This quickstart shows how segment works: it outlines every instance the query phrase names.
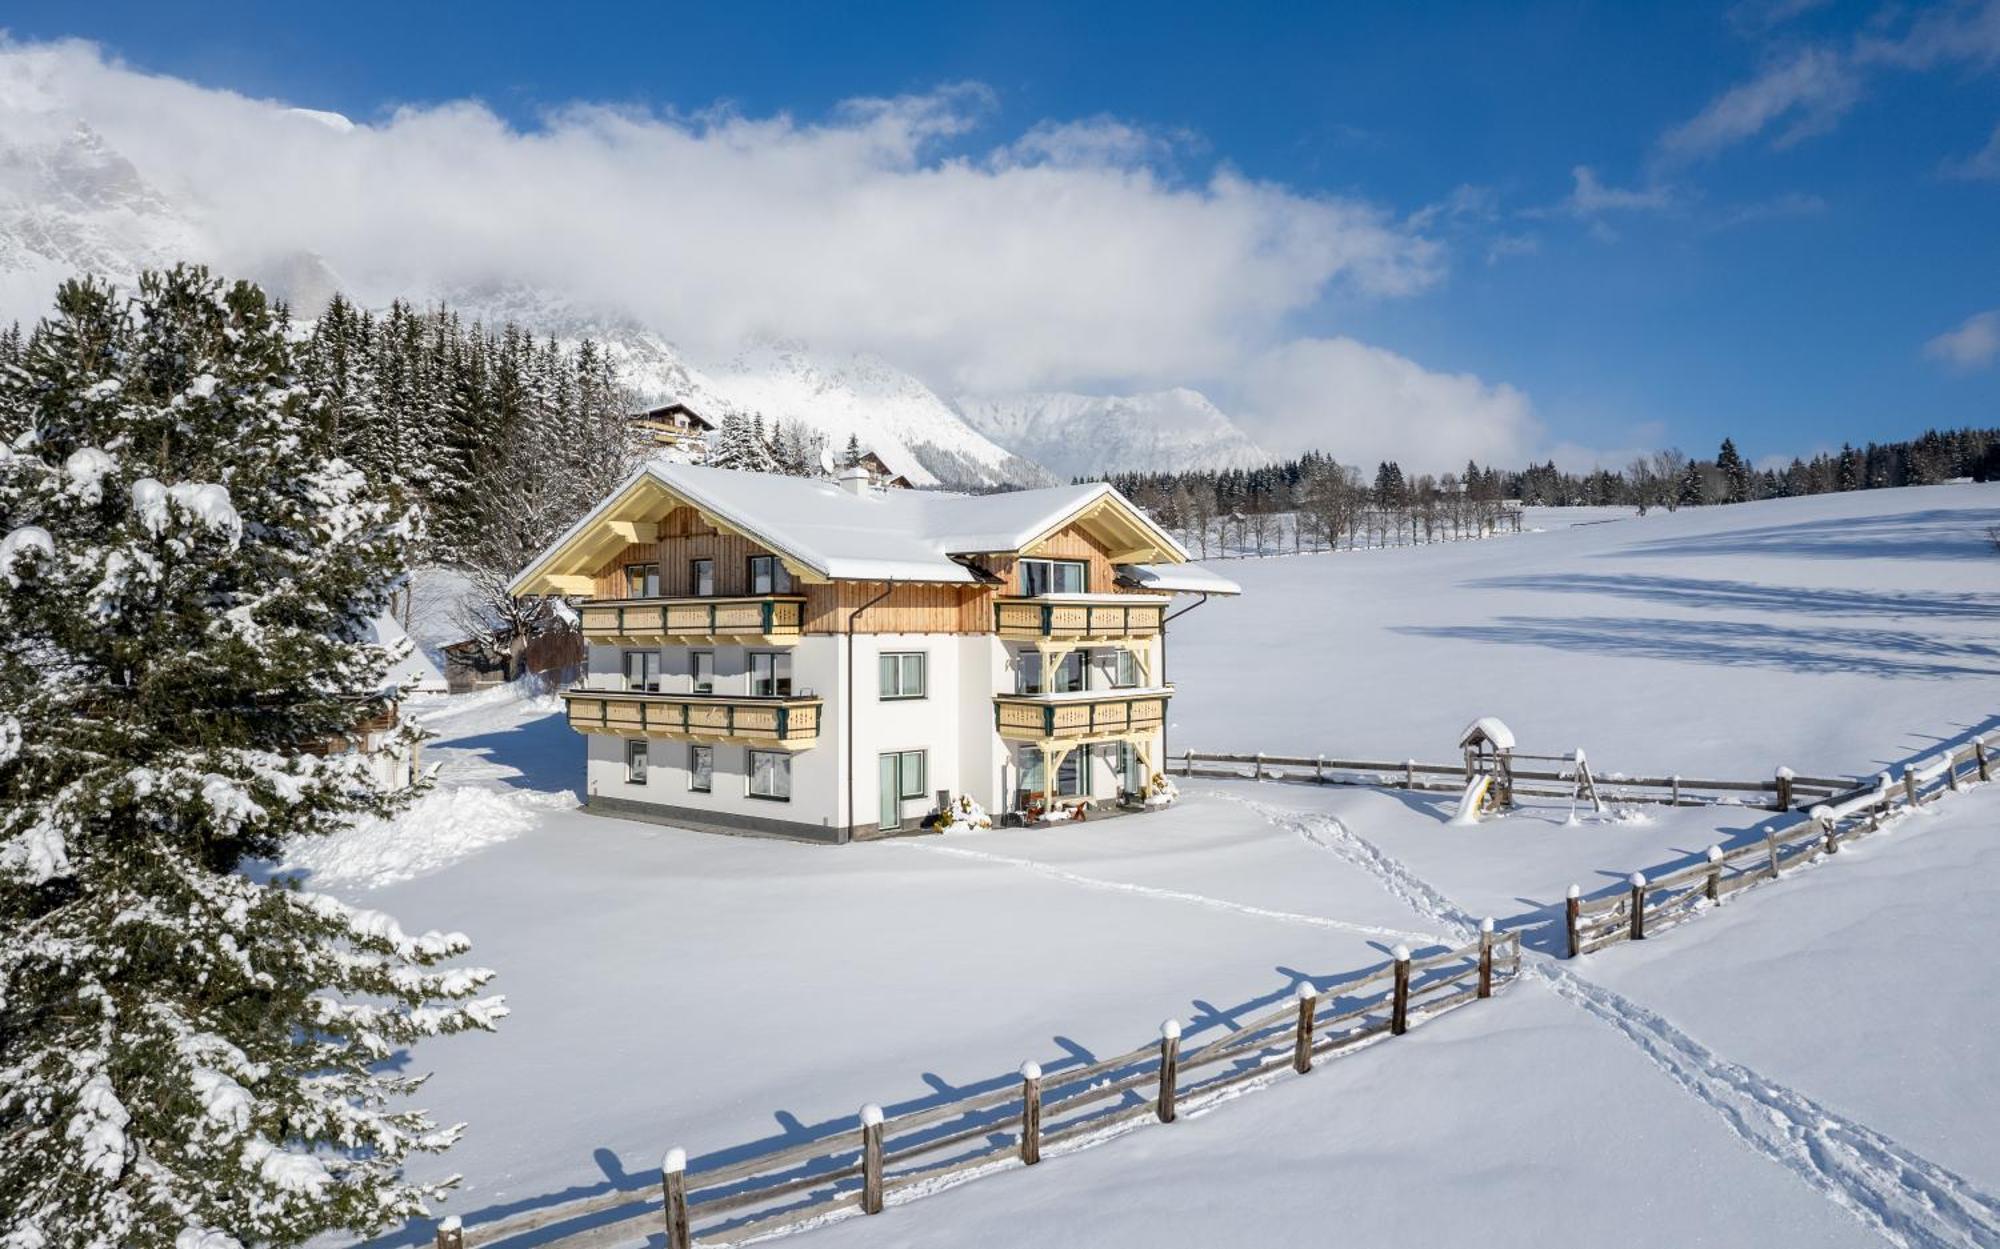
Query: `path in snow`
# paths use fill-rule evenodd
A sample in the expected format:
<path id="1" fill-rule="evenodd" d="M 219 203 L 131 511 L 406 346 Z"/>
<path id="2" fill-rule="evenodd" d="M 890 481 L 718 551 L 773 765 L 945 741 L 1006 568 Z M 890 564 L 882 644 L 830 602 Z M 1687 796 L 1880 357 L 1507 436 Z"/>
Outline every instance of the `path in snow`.
<path id="1" fill-rule="evenodd" d="M 1718 1116 L 1744 1145 L 1777 1163 L 1890 1242 L 1908 1249 L 1973 1249 L 2000 1244 L 2000 1201 L 1963 1177 L 1925 1159 L 1887 1137 L 1747 1067 L 1727 1061 L 1658 1014 L 1548 958 L 1526 953 L 1523 971 L 1546 981 L 1558 995 L 1626 1038 L 1652 1064 Z M 1364 870 L 1426 920 L 1469 936 L 1477 922 L 1407 867 L 1329 815 L 1288 809 L 1218 791 L 1213 796 L 1241 803 L 1278 827 L 1286 828 Z"/>
<path id="2" fill-rule="evenodd" d="M 1325 917 L 1269 909 L 1190 892 L 1105 879 L 1068 871 L 1036 860 L 1016 858 L 995 853 L 909 840 L 898 840 L 887 844 L 922 852 L 1008 866 L 1086 888 L 1129 893 L 1223 910 L 1263 919 L 1343 931 L 1402 942 L 1435 943 L 1438 935 L 1363 924 Z"/>
<path id="3" fill-rule="evenodd" d="M 1783 1166 L 1894 1244 L 1917 1249 L 1963 1249 L 2000 1244 L 2000 1202 L 1957 1174 L 1924 1159 L 1877 1132 L 1743 1066 L 1725 1060 L 1656 1013 L 1551 961 L 1538 958 L 1529 971 L 1546 981 L 1561 996 L 1626 1037 L 1655 1066 L 1716 1113 L 1743 1143 Z"/>

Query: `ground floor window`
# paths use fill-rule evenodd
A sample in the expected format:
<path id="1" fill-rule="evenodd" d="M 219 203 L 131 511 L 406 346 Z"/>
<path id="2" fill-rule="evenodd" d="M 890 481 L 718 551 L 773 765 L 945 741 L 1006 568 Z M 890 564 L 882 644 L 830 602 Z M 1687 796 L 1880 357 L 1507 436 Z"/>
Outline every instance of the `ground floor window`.
<path id="1" fill-rule="evenodd" d="M 782 752 L 753 750 L 749 752 L 749 796 L 773 800 L 788 800 L 791 796 L 791 757 Z"/>
<path id="2" fill-rule="evenodd" d="M 714 747 L 692 744 L 689 748 L 688 774 L 689 790 L 697 792 L 711 792 L 713 785 L 713 769 Z"/>
<path id="3" fill-rule="evenodd" d="M 649 744 L 646 740 L 627 740 L 625 753 L 626 777 L 628 783 L 642 785 L 647 783 Z"/>
<path id="4" fill-rule="evenodd" d="M 1142 758 L 1134 745 L 1128 742 L 1116 743 L 1116 764 L 1119 772 L 1121 789 L 1128 794 L 1138 794 L 1144 790 L 1146 782 L 1146 771 Z"/>
<path id="5" fill-rule="evenodd" d="M 885 829 L 901 827 L 903 802 L 926 796 L 926 754 L 923 750 L 885 753 L 879 756 L 878 767 L 880 785 L 879 826 Z"/>
<path id="6" fill-rule="evenodd" d="M 1046 807 L 1051 799 L 1088 797 L 1090 793 L 1089 760 L 1092 747 L 1081 747 L 1071 750 L 1056 767 L 1053 792 L 1049 794 L 1044 777 L 1044 760 L 1041 751 L 1034 747 L 1023 747 L 1020 751 L 1017 764 L 1020 779 L 1017 789 L 1017 809 L 1039 804 Z"/>

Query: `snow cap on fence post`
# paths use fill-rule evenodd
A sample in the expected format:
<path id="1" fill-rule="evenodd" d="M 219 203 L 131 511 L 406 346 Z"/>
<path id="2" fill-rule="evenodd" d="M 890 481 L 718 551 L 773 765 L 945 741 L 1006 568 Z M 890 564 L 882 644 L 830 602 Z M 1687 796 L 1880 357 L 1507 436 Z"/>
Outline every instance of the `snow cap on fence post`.
<path id="1" fill-rule="evenodd" d="M 1406 945 L 1399 944 L 1392 949 L 1391 954 L 1392 959 L 1397 962 L 1408 962 L 1411 958 L 1411 952 Z"/>
<path id="2" fill-rule="evenodd" d="M 1831 808 L 1825 804 L 1819 804 L 1810 809 L 1808 813 L 1810 819 L 1818 823 L 1824 824 L 1830 821 L 1832 817 Z"/>
<path id="3" fill-rule="evenodd" d="M 1566 894 L 1566 898 L 1574 900 L 1581 898 L 1581 893 L 1580 886 L 1573 883 L 1568 888 Z"/>
<path id="4" fill-rule="evenodd" d="M 668 1150 L 664 1156 L 661 1169 L 664 1174 L 676 1174 L 685 1173 L 687 1166 L 687 1155 L 684 1148 L 676 1146 Z"/>
<path id="5" fill-rule="evenodd" d="M 1032 1060 L 1027 1060 L 1020 1066 L 1019 1073 L 1024 1079 L 1033 1080 L 1038 1080 L 1042 1078 L 1042 1069 L 1038 1063 Z"/>
<path id="6" fill-rule="evenodd" d="M 1495 929 L 1495 922 L 1493 918 L 1489 916 L 1482 919 L 1479 925 L 1479 931 L 1484 934 L 1491 934 Z"/>
<path id="7" fill-rule="evenodd" d="M 1716 863 L 1722 861 L 1724 855 L 1720 845 L 1711 845 L 1706 852 L 1707 860 L 1711 863 Z"/>
<path id="8" fill-rule="evenodd" d="M 1780 766 L 1775 773 L 1776 776 L 1784 779 L 1796 779 L 1796 772 L 1792 769 L 1786 766 Z"/>
<path id="9" fill-rule="evenodd" d="M 1181 1036 L 1182 1026 L 1179 1020 L 1171 1018 L 1161 1022 L 1159 1029 L 1160 1036 L 1164 1039 L 1176 1039 Z"/>
<path id="10" fill-rule="evenodd" d="M 456 1232 L 462 1229 L 463 1223 L 462 1216 L 454 1214 L 448 1216 L 439 1222 L 437 1230 L 441 1232 L 450 1233 Z"/>
<path id="11" fill-rule="evenodd" d="M 1635 888 L 1643 888 L 1647 886 L 1647 877 L 1641 872 L 1634 872 L 1629 878 L 1629 884 Z"/>
<path id="12" fill-rule="evenodd" d="M 1299 1000 L 1309 999 L 1317 996 L 1318 990 L 1308 981 L 1301 981 L 1295 986 L 1294 997 Z"/>
<path id="13" fill-rule="evenodd" d="M 862 1106 L 858 1112 L 861 1124 L 865 1127 L 878 1126 L 884 1122 L 884 1113 L 878 1105 L 870 1103 Z"/>

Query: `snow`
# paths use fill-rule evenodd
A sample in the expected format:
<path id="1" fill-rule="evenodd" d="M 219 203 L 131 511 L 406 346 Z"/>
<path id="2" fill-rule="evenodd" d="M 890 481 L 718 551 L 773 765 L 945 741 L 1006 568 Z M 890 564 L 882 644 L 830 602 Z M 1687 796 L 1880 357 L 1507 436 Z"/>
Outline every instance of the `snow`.
<path id="1" fill-rule="evenodd" d="M 370 623 L 371 641 L 395 654 L 401 650 L 385 677 L 385 690 L 407 690 L 414 694 L 442 694 L 448 692 L 448 685 L 437 665 L 426 652 L 416 647 L 402 626 L 391 616 L 384 614 Z"/>
<path id="2" fill-rule="evenodd" d="M 1500 718 L 1488 716 L 1475 720 L 1460 733 L 1457 745 L 1462 749 L 1483 738 L 1499 750 L 1511 751 L 1517 747 L 1512 730 Z"/>
<path id="3" fill-rule="evenodd" d="M 1115 567 L 1120 577 L 1144 589 L 1172 593 L 1188 593 L 1218 595 L 1235 595 L 1242 591 L 1237 583 L 1199 564 L 1120 564 Z"/>
<path id="4" fill-rule="evenodd" d="M 19 587 L 20 581 L 16 566 L 31 553 L 37 554 L 44 560 L 53 563 L 55 556 L 54 540 L 47 530 L 38 526 L 23 526 L 14 529 L 0 539 L 0 579 L 4 579 L 10 586 Z"/>
<path id="5" fill-rule="evenodd" d="M 1201 392 L 1183 387 L 1129 396 L 1052 393 L 957 397 L 956 407 L 968 424 L 995 442 L 1065 478 L 1102 476 L 1115 471 L 1153 472 L 1192 469 L 1252 469 L 1272 463 L 1276 459 L 1257 445 Z"/>
<path id="6" fill-rule="evenodd" d="M 853 1131 L 864 1098 L 891 1116 L 1063 1069 L 1154 1041 L 1152 1022 L 1171 1016 L 1192 1045 L 1405 949 L 1420 957 L 1494 926 L 1523 934 L 1528 970 L 1497 998 L 1210 1108 L 936 1194 L 809 1232 L 810 1246 L 1321 1244 L 1330 1225 L 1352 1244 L 1524 1246 L 1608 1238 L 1643 1249 L 1744 1242 L 1783 1248 L 2000 1243 L 2000 1164 L 1990 1142 L 2000 1087 L 1977 1076 L 2000 1062 L 2000 974 L 1982 954 L 2000 941 L 2000 786 L 1975 787 L 1675 926 L 1578 961 L 1556 961 L 1564 896 L 1605 896 L 1757 837 L 1779 814 L 1739 805 L 1570 814 L 1558 800 L 1455 828 L 1456 793 L 1184 779 L 1179 804 L 1145 816 L 824 847 L 706 835 L 575 811 L 583 748 L 554 702 L 506 689 L 433 712 L 440 789 L 354 860 L 372 867 L 310 885 L 473 933 L 514 1011 L 498 1036 L 425 1042 L 425 1105 L 472 1127 L 448 1157 L 413 1162 L 415 1178 L 467 1175 L 450 1204 L 475 1242 L 482 1218 L 621 1187 L 654 1202 L 662 1150 L 685 1149 L 692 1178 L 749 1148 Z M 1172 630 L 1172 747 L 1445 760 L 1468 717 L 1498 710 L 1531 748 L 1577 742 L 1629 772 L 1767 778 L 1780 757 L 1808 776 L 1899 772 L 1990 726 L 2000 597 L 1982 588 L 2000 486 L 1958 486 L 1741 505 L 1447 546 L 1244 562 L 1245 596 L 1191 613 Z M 452 797 L 468 827 L 488 803 L 527 804 L 522 828 L 459 853 Z M 446 846 L 421 872 L 368 874 L 396 833 Z"/>
<path id="7" fill-rule="evenodd" d="M 100 502 L 103 496 L 102 479 L 116 469 L 116 461 L 106 451 L 93 447 L 84 447 L 70 454 L 65 461 L 65 472 L 70 480 L 69 491 L 86 503 L 93 504 Z"/>
<path id="8" fill-rule="evenodd" d="M 281 866 L 282 871 L 304 871 L 313 887 L 351 886 L 372 889 L 435 872 L 483 849 L 511 839 L 533 827 L 540 815 L 548 810 L 575 806 L 572 794 L 540 794 L 516 790 L 504 791 L 453 785 L 427 792 L 395 819 L 369 818 L 325 838 L 293 845 Z"/>
<path id="9" fill-rule="evenodd" d="M 1123 496 L 1107 484 L 1098 483 L 975 496 L 923 491 L 889 490 L 852 494 L 834 482 L 688 465 L 655 459 L 636 471 L 633 481 L 648 475 L 675 494 L 773 550 L 794 559 L 830 579 L 885 580 L 971 584 L 978 578 L 953 556 L 1016 551 L 1102 498 Z M 552 552 L 597 522 L 629 487 L 628 482 L 549 547 Z M 1172 536 L 1156 528 L 1151 535 L 1160 550 L 1185 558 L 1186 553 Z M 513 583 L 519 587 L 530 578 L 526 571 Z"/>

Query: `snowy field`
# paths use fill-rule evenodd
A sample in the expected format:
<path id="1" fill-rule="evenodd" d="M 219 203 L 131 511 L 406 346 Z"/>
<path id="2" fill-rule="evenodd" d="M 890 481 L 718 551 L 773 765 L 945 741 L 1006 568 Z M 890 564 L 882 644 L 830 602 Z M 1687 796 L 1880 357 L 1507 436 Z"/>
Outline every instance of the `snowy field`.
<path id="1" fill-rule="evenodd" d="M 650 1194 L 663 1148 L 683 1144 L 699 1169 L 733 1149 L 851 1127 L 861 1101 L 905 1111 L 1009 1083 L 1023 1058 L 1052 1070 L 1143 1043 L 1171 1015 L 1200 1040 L 1314 982 L 1377 963 L 1390 945 L 1462 940 L 1478 915 L 1528 929 L 1529 974 L 1500 999 L 1176 1123 L 802 1235 L 830 1245 L 1544 1244 L 1576 1238 L 1639 1245 L 2000 1244 L 2000 1088 L 1983 1077 L 1999 1057 L 2000 787 L 1956 797 L 1675 931 L 1571 963 L 1550 962 L 1548 920 L 1572 880 L 1589 889 L 1760 828 L 1768 813 L 1726 806 L 1569 821 L 1560 805 L 1460 829 L 1444 795 L 1195 780 L 1164 815 L 831 848 L 708 836 L 584 815 L 573 809 L 582 751 L 554 703 L 496 691 L 418 709 L 439 732 L 440 788 L 401 821 L 300 851 L 314 883 L 418 925 L 465 929 L 514 1009 L 499 1034 L 430 1041 L 413 1057 L 438 1117 L 471 1123 L 463 1146 L 421 1166 L 468 1177 L 451 1209 L 478 1220 L 616 1186 Z M 1970 733 L 1994 711 L 1998 488 L 1938 487 L 1707 509 L 1427 548 L 1231 562 L 1247 593 L 1177 622 L 1171 650 L 1175 747 L 1450 758 L 1456 731 L 1477 714 L 1502 715 L 1530 749 L 1586 746 L 1600 767 L 1757 777 L 1783 762 L 1805 771 L 1869 772 Z"/>

